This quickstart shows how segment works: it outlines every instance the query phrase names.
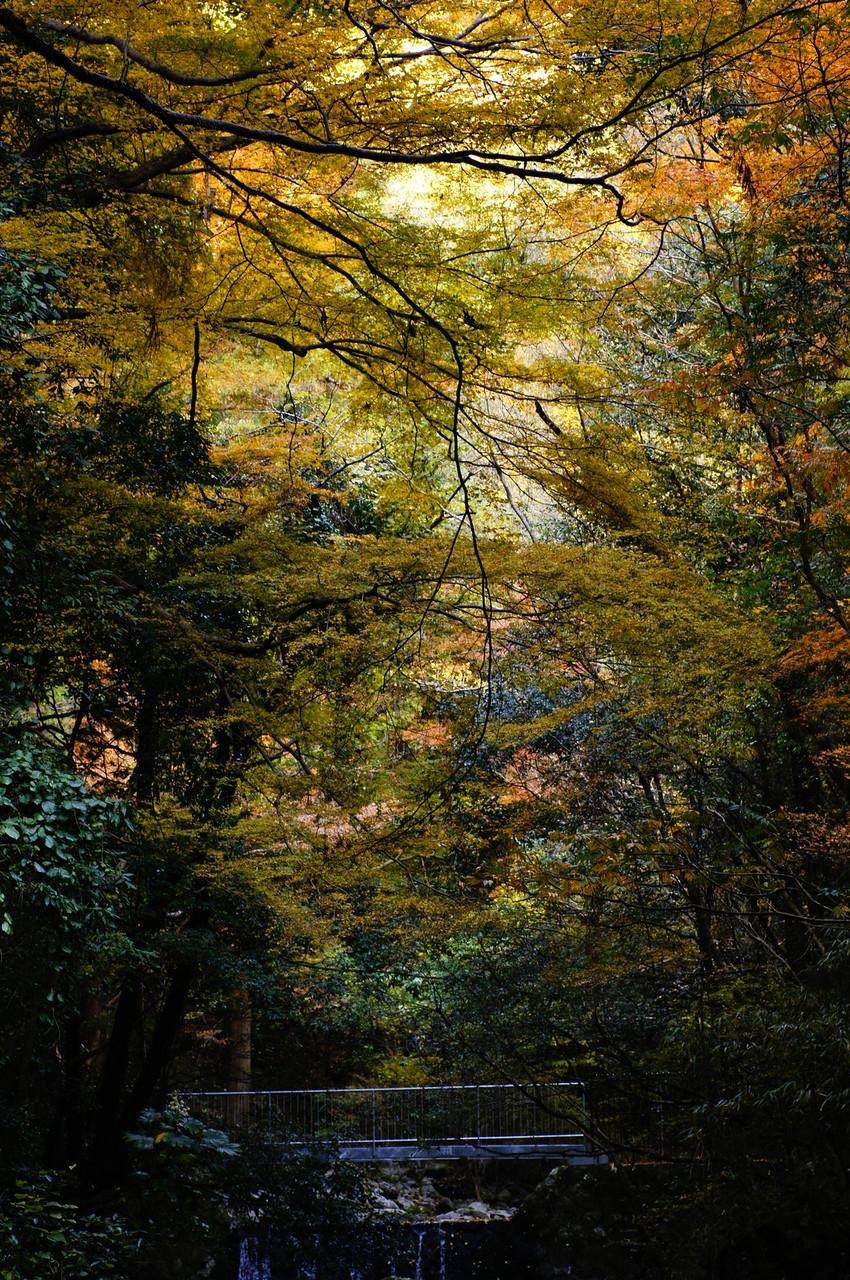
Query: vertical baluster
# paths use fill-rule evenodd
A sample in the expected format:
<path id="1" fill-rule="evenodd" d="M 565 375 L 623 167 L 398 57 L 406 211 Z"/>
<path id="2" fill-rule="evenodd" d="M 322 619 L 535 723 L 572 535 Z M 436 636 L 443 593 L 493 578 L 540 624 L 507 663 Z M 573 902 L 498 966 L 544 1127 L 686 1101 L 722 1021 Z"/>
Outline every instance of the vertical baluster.
<path id="1" fill-rule="evenodd" d="M 582 1081 L 581 1090 L 581 1120 L 582 1132 L 586 1139 L 588 1123 L 587 1110 L 587 1102 L 586 1085 Z"/>
<path id="2" fill-rule="evenodd" d="M 377 1116 L 376 1108 L 377 1098 L 377 1091 L 373 1089 L 371 1095 L 371 1124 L 372 1146 L 372 1155 L 375 1156 L 376 1152 L 377 1130 L 376 1118 Z"/>

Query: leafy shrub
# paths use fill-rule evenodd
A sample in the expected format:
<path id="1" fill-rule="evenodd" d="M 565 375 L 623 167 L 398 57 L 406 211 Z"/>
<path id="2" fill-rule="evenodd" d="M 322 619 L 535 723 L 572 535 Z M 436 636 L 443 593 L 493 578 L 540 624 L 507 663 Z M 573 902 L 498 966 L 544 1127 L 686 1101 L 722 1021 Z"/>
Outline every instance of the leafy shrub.
<path id="1" fill-rule="evenodd" d="M 12 1191 L 0 1200 L 0 1280 L 124 1280 L 135 1247 L 125 1222 L 118 1217 L 82 1213 L 78 1207 L 64 1200 L 54 1175 L 42 1173 L 29 1182 L 19 1180 Z"/>

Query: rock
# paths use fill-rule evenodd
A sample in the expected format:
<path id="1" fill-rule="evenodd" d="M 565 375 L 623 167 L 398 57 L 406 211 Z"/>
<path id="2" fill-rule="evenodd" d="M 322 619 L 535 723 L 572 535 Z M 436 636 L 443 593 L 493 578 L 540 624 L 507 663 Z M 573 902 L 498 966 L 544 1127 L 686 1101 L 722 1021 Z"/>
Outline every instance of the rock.
<path id="1" fill-rule="evenodd" d="M 466 1216 L 481 1219 L 485 1219 L 494 1216 L 496 1211 L 490 1206 L 479 1200 L 471 1202 L 465 1209 L 464 1212 Z"/>
<path id="2" fill-rule="evenodd" d="M 373 1202 L 376 1208 L 381 1212 L 392 1214 L 399 1214 L 402 1210 L 401 1206 L 393 1199 L 389 1198 L 378 1191 L 374 1193 Z"/>

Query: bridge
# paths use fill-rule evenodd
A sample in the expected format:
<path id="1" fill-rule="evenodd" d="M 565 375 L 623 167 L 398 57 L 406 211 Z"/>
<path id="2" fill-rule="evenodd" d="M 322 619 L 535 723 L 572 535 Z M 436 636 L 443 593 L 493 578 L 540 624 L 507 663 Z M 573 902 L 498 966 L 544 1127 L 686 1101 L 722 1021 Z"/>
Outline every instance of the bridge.
<path id="1" fill-rule="evenodd" d="M 202 1091 L 181 1095 L 190 1112 L 226 1130 L 260 1130 L 299 1150 L 330 1143 L 342 1159 L 360 1161 L 550 1158 L 576 1165 L 605 1164 L 608 1156 L 596 1149 L 588 1135 L 587 1095 L 582 1081 L 568 1081 L 533 1084 L 489 1084 L 255 1091 Z"/>

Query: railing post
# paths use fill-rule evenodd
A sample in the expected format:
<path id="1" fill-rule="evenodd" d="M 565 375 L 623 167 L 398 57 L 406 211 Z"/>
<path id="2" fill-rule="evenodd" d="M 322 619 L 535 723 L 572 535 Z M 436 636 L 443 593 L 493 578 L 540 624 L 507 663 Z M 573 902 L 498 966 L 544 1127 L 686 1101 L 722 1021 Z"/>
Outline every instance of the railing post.
<path id="1" fill-rule="evenodd" d="M 376 1092 L 373 1088 L 371 1095 L 372 1107 L 372 1155 L 375 1156 L 376 1152 Z"/>
<path id="2" fill-rule="evenodd" d="M 480 1086 L 476 1084 L 476 1135 L 478 1144 L 480 1145 L 481 1133 L 480 1095 Z"/>
<path id="3" fill-rule="evenodd" d="M 582 1098 L 581 1107 L 582 1129 L 585 1147 L 587 1146 L 587 1100 L 586 1083 L 582 1081 Z"/>

